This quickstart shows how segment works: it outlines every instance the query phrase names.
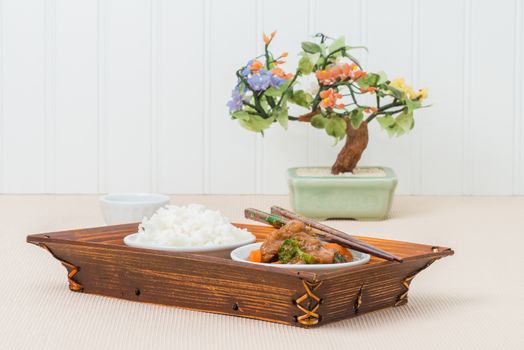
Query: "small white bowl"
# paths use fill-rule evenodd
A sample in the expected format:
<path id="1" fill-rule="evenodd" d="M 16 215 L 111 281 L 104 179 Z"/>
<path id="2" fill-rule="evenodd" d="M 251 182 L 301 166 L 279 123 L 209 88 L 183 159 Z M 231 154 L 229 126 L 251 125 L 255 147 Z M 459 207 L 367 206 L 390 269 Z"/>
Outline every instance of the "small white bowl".
<path id="1" fill-rule="evenodd" d="M 165 195 L 152 193 L 116 193 L 112 194 L 108 194 L 99 198 L 104 219 L 108 225 L 114 225 L 128 223 L 140 222 L 145 217 L 150 217 L 158 209 L 169 203 L 169 197 Z"/>
<path id="2" fill-rule="evenodd" d="M 232 250 L 238 247 L 255 242 L 256 238 L 254 235 L 250 234 L 250 236 L 244 240 L 236 243 L 219 245 L 195 246 L 169 246 L 152 243 L 137 242 L 136 240 L 138 233 L 134 233 L 124 237 L 124 243 L 129 246 L 138 248 L 158 250 L 174 252 L 184 252 L 222 257 L 227 258 Z"/>
<path id="3" fill-rule="evenodd" d="M 318 272 L 324 272 L 347 268 L 367 263 L 370 259 L 370 255 L 358 251 L 350 250 L 353 256 L 352 262 L 331 264 L 278 264 L 258 263 L 249 261 L 248 258 L 251 251 L 259 249 L 262 244 L 263 243 L 259 242 L 240 247 L 232 251 L 230 255 L 233 260 L 236 261 L 259 265 L 264 265 L 278 268 L 296 270 Z"/>

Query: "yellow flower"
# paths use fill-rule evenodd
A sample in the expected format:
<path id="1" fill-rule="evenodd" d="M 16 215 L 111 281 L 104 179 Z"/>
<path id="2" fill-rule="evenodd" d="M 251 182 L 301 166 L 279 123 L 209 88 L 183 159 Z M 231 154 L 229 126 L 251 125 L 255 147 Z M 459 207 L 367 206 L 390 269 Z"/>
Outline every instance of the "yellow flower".
<path id="1" fill-rule="evenodd" d="M 405 83 L 404 78 L 397 78 L 390 82 L 390 86 L 399 90 L 403 91 L 404 87 L 405 87 Z"/>
<path id="2" fill-rule="evenodd" d="M 389 85 L 392 87 L 397 89 L 405 93 L 407 98 L 412 99 L 410 100 L 415 100 L 417 99 L 422 100 L 428 97 L 428 90 L 426 89 L 421 89 L 417 92 L 414 91 L 411 86 L 407 85 L 404 80 L 404 78 L 400 78 L 393 80 Z"/>
<path id="3" fill-rule="evenodd" d="M 421 101 L 427 98 L 428 96 L 428 89 L 424 88 L 425 89 L 421 89 L 417 92 L 412 92 L 409 96 L 410 99 L 415 100 L 419 100 Z"/>
<path id="4" fill-rule="evenodd" d="M 424 89 L 420 89 L 419 92 L 420 100 L 423 100 L 427 98 L 428 96 L 428 89 L 426 88 L 422 88 Z"/>

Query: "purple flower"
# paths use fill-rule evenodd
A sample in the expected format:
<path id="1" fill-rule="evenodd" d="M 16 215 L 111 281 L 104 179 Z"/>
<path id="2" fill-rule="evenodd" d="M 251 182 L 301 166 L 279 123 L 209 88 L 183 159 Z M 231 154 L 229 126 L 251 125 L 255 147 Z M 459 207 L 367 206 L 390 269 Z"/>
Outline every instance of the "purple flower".
<path id="1" fill-rule="evenodd" d="M 279 88 L 285 81 L 285 79 L 283 79 L 275 75 L 272 75 L 270 79 L 270 85 L 274 88 Z"/>
<path id="2" fill-rule="evenodd" d="M 236 111 L 242 109 L 243 104 L 242 103 L 243 98 L 244 98 L 243 94 L 239 91 L 239 87 L 237 86 L 232 90 L 231 99 L 227 104 L 231 113 Z"/>
<path id="3" fill-rule="evenodd" d="M 249 68 L 247 67 L 246 67 L 242 70 L 241 74 L 242 76 L 247 77 L 251 72 Z"/>
<path id="4" fill-rule="evenodd" d="M 251 88 L 255 91 L 257 91 L 266 90 L 269 86 L 271 79 L 270 75 L 266 74 L 255 74 L 246 80 Z"/>

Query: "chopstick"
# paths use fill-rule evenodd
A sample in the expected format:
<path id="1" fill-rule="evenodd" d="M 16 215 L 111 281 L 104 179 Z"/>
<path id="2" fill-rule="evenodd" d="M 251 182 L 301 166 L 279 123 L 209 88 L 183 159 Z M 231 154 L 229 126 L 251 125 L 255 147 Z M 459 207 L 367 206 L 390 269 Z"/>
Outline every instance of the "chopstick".
<path id="1" fill-rule="evenodd" d="M 343 234 L 346 237 L 341 237 L 319 229 L 314 227 L 303 221 L 298 219 L 300 221 L 304 222 L 312 231 L 316 235 L 321 237 L 327 241 L 341 244 L 349 247 L 352 249 L 366 253 L 387 260 L 395 260 L 400 262 L 403 260 L 390 254 L 347 235 Z M 268 213 L 252 208 L 247 208 L 244 213 L 246 218 L 259 222 L 266 223 L 278 229 L 288 223 L 291 219 L 272 213 Z M 311 222 L 311 220 L 307 219 L 306 220 Z"/>
<path id="2" fill-rule="evenodd" d="M 245 218 L 255 221 L 268 224 L 276 228 L 280 228 L 289 222 L 289 220 L 278 215 L 272 214 L 267 213 L 253 208 L 247 208 L 244 212 Z"/>
<path id="3" fill-rule="evenodd" d="M 334 240 L 341 239 L 341 241 L 351 242 L 351 245 L 346 243 L 349 247 L 356 247 L 353 249 L 363 252 L 388 260 L 402 262 L 402 259 L 381 249 L 375 247 L 353 237 L 343 232 L 331 227 L 299 215 L 283 208 L 276 206 L 271 206 L 271 215 L 277 217 L 282 217 L 286 219 L 297 220 L 302 222 L 309 226 L 318 230 L 325 234 L 332 236 Z"/>

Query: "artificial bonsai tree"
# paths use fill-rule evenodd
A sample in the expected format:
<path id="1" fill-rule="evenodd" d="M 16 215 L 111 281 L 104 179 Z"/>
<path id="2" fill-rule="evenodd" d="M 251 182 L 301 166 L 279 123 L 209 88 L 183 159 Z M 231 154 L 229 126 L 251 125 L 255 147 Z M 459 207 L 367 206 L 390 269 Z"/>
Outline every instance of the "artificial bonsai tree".
<path id="1" fill-rule="evenodd" d="M 242 126 L 249 130 L 262 133 L 275 122 L 287 129 L 289 121 L 307 122 L 316 128 L 324 129 L 327 134 L 335 138 L 337 142 L 345 137 L 346 141 L 331 169 L 332 174 L 353 172 L 368 143 L 368 124 L 375 120 L 392 136 L 400 136 L 414 127 L 413 111 L 422 107 L 422 102 L 427 96 L 427 89 L 415 91 L 400 78 L 390 81 L 384 72 L 373 73 L 364 71 L 359 62 L 350 52 L 364 47 L 354 47 L 346 45 L 344 37 L 333 39 L 321 33 L 315 35 L 314 41 L 302 43 L 301 58 L 295 73 L 286 73 L 281 67 L 288 53 L 275 56 L 270 50 L 270 45 L 275 36 L 275 31 L 269 36 L 263 35 L 265 53 L 253 59 L 236 71 L 237 82 L 228 105 L 231 117 L 239 121 Z M 289 104 L 294 104 L 309 110 L 298 116 L 288 115 Z M 314 74 L 313 88 L 308 91 L 301 89 L 300 81 Z"/>

